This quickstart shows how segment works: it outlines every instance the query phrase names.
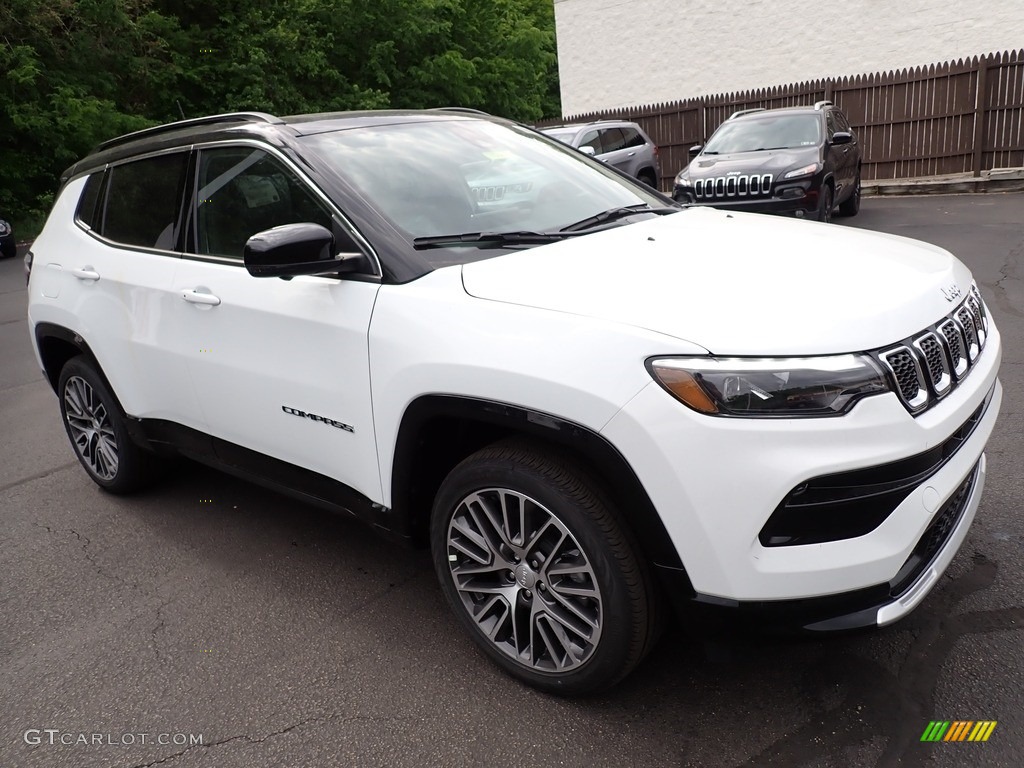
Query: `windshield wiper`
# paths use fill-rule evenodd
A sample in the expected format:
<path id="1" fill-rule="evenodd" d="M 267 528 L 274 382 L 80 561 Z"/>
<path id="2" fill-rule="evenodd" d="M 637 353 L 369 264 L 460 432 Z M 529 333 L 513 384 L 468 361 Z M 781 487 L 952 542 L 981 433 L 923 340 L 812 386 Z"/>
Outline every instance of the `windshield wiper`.
<path id="1" fill-rule="evenodd" d="M 535 245 L 548 243 L 564 239 L 566 235 L 553 232 L 513 231 L 509 232 L 474 232 L 420 237 L 413 239 L 413 247 L 418 250 L 444 247 L 473 246 Z"/>
<path id="2" fill-rule="evenodd" d="M 583 219 L 560 229 L 562 233 L 576 232 L 590 228 L 594 226 L 640 213 L 650 213 L 660 215 L 678 212 L 681 207 L 653 207 L 646 204 L 639 204 L 630 206 L 620 207 L 607 210 Z"/>

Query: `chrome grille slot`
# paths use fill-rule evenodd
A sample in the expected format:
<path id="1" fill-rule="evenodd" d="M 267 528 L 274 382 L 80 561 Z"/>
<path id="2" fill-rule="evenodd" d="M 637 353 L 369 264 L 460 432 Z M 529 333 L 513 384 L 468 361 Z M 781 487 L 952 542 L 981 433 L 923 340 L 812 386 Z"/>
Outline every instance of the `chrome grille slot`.
<path id="1" fill-rule="evenodd" d="M 980 299 L 973 294 L 968 298 L 966 305 L 969 309 L 975 324 L 975 328 L 980 347 L 984 346 L 987 322 L 983 314 L 982 305 Z"/>
<path id="2" fill-rule="evenodd" d="M 895 378 L 899 394 L 905 403 L 913 410 L 919 409 L 927 404 L 928 394 L 922 369 L 916 355 L 907 347 L 901 346 L 883 353 L 880 356 Z"/>
<path id="3" fill-rule="evenodd" d="M 920 352 L 924 359 L 926 371 L 933 390 L 939 397 L 949 391 L 951 384 L 950 364 L 947 359 L 947 354 L 942 344 L 934 333 L 928 332 L 914 340 L 914 346 Z"/>
<path id="4" fill-rule="evenodd" d="M 771 194 L 771 185 L 773 177 L 770 173 L 761 175 L 734 175 L 708 178 L 695 180 L 693 188 L 695 196 L 699 199 L 734 198 L 760 196 L 767 196 Z"/>
<path id="5" fill-rule="evenodd" d="M 956 312 L 955 317 L 962 329 L 967 346 L 967 350 L 969 361 L 972 362 L 976 359 L 980 350 L 980 342 L 975 325 L 973 313 L 968 310 L 964 304 Z"/>
<path id="6" fill-rule="evenodd" d="M 878 350 L 874 354 L 889 375 L 899 397 L 909 411 L 916 414 L 931 406 L 955 388 L 968 375 L 985 345 L 988 321 L 984 303 L 973 287 L 971 293 L 955 310 L 937 323 L 891 347 Z"/>
<path id="7" fill-rule="evenodd" d="M 939 331 L 946 343 L 954 376 L 959 379 L 966 373 L 969 364 L 964 341 L 961 333 L 956 323 L 952 320 L 947 320 L 939 326 Z"/>

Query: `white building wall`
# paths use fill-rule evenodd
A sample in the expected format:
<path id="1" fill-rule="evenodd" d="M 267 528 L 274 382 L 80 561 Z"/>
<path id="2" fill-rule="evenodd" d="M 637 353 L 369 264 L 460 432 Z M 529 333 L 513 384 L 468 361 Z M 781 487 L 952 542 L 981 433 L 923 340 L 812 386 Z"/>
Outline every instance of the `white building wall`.
<path id="1" fill-rule="evenodd" d="M 653 103 L 835 76 L 861 74 L 923 65 L 1024 47 L 1024 0 L 828 0 L 818 3 L 783 0 L 554 0 L 563 115 L 572 115 L 609 108 Z"/>

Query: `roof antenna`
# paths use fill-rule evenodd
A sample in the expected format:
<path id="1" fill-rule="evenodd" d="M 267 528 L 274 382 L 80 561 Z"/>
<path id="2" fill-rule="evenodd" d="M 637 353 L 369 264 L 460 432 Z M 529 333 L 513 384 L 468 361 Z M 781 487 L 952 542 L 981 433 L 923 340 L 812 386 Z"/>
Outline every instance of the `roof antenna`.
<path id="1" fill-rule="evenodd" d="M 180 112 L 182 120 L 185 120 L 186 118 L 185 114 L 181 106 L 180 101 L 176 99 L 176 103 Z"/>

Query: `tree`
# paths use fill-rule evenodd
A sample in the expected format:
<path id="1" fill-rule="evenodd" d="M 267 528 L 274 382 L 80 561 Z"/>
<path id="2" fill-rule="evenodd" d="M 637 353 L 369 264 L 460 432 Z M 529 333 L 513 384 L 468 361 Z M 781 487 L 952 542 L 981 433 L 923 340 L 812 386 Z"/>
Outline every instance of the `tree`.
<path id="1" fill-rule="evenodd" d="M 7 0 L 0 8 L 0 145 L 4 158 L 0 209 L 31 231 L 46 214 L 61 171 L 102 140 L 158 122 L 238 110 L 257 110 L 280 114 L 383 108 L 471 107 L 527 122 L 559 114 L 553 0 L 221 0 Z"/>

